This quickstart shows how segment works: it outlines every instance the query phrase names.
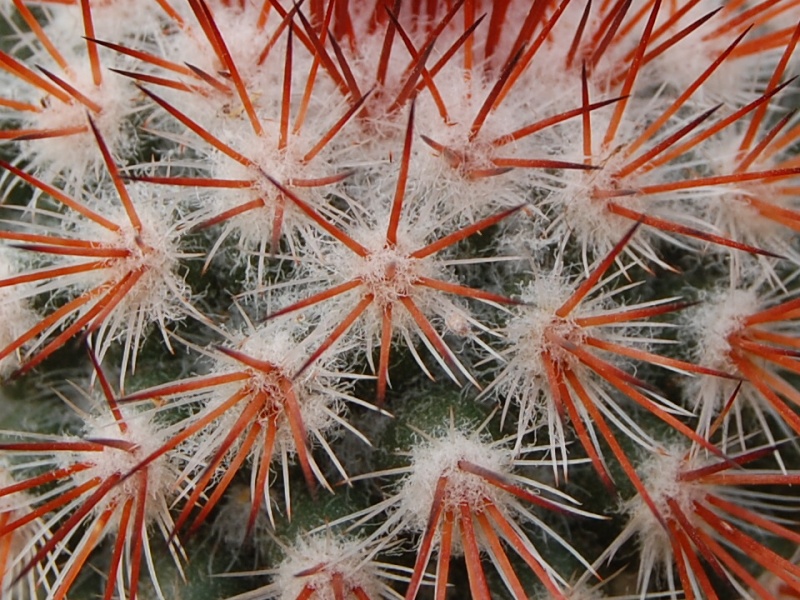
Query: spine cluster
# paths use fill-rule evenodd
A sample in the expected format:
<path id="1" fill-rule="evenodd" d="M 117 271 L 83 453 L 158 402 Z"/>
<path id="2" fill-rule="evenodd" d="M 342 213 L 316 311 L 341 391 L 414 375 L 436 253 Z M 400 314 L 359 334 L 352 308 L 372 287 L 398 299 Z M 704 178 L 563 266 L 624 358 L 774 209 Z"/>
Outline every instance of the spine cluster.
<path id="1" fill-rule="evenodd" d="M 2 2 L 0 57 L 0 377 L 0 596 L 17 600 L 196 598 L 266 600 L 417 598 L 746 598 L 779 600 L 800 596 L 798 505 L 800 413 L 800 120 L 796 113 L 800 2 L 793 0 L 396 0 L 388 3 L 339 0 L 15 0 Z"/>

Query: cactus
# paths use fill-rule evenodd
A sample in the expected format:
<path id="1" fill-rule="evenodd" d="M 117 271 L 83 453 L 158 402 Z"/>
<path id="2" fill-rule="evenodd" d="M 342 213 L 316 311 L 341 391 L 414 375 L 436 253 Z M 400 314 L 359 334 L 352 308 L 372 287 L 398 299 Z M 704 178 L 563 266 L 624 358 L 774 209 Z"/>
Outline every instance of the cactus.
<path id="1" fill-rule="evenodd" d="M 800 382 L 800 170 L 795 49 L 800 38 L 800 3 L 793 0 L 493 0 L 350 2 L 346 0 L 17 0 L 2 3 L 0 292 L 4 312 L 0 321 L 0 585 L 3 599 L 205 599 L 552 598 L 787 598 L 800 596 L 800 529 L 796 524 Z"/>

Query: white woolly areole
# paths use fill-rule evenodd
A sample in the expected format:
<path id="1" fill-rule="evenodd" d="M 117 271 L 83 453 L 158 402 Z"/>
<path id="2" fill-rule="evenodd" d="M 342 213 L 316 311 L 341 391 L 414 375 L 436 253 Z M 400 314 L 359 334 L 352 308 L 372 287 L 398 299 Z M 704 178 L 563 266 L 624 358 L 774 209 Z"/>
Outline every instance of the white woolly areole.
<path id="1" fill-rule="evenodd" d="M 110 416 L 95 417 L 88 424 L 85 439 L 118 442 L 129 444 L 129 448 L 106 447 L 100 451 L 84 451 L 72 453 L 64 467 L 79 463 L 88 464 L 89 468 L 74 474 L 73 479 L 76 487 L 98 477 L 101 485 L 111 477 L 127 474 L 149 456 L 160 449 L 167 440 L 167 436 L 154 421 L 144 415 L 122 413 L 128 431 L 122 431 L 118 422 Z M 162 517 L 167 506 L 166 500 L 173 495 L 176 477 L 166 454 L 162 455 L 140 470 L 147 475 L 147 492 L 145 508 L 145 523 L 151 523 Z M 95 505 L 93 514 L 98 515 L 111 508 L 117 509 L 111 524 L 112 529 L 116 529 L 123 505 L 130 500 L 136 501 L 140 492 L 141 476 L 133 475 L 109 490 Z"/>
<path id="2" fill-rule="evenodd" d="M 708 486 L 694 481 L 685 482 L 680 480 L 681 473 L 705 466 L 700 457 L 686 457 L 685 448 L 679 446 L 670 448 L 664 452 L 655 454 L 643 464 L 640 471 L 642 480 L 660 516 L 666 520 L 675 519 L 668 502 L 674 501 L 689 521 L 694 523 L 694 510 L 693 503 L 702 499 L 708 492 Z M 630 518 L 629 527 L 634 528 L 637 534 L 641 551 L 641 564 L 648 566 L 648 571 L 657 565 L 664 567 L 670 564 L 674 559 L 669 533 L 661 524 L 641 497 L 638 495 L 625 504 L 624 509 Z"/>
<path id="3" fill-rule="evenodd" d="M 729 338 L 741 330 L 747 317 L 756 313 L 762 308 L 755 289 L 725 289 L 713 295 L 696 310 L 689 320 L 689 326 L 697 341 L 693 359 L 698 364 L 733 374 L 738 374 L 738 367 L 731 358 L 732 345 Z M 736 387 L 736 381 L 710 377 L 693 380 L 687 388 L 688 400 L 696 407 L 701 407 L 699 431 L 704 433 L 708 431 L 712 421 L 722 407 L 731 397 Z M 737 420 L 741 419 L 742 406 L 751 405 L 761 415 L 764 405 L 763 398 L 753 390 L 751 385 L 746 381 L 732 408 Z M 730 413 L 723 422 L 723 430 L 727 432 Z M 767 430 L 767 436 L 772 439 L 772 433 Z"/>
<path id="4" fill-rule="evenodd" d="M 414 288 L 414 284 L 421 275 L 426 275 L 430 269 L 426 269 L 426 262 L 412 257 L 408 253 L 395 246 L 381 248 L 360 259 L 355 266 L 356 277 L 361 280 L 369 293 L 373 295 L 377 304 L 381 307 L 398 302 L 400 298 L 412 295 Z"/>
<path id="5" fill-rule="evenodd" d="M 243 353 L 255 359 L 273 364 L 281 371 L 292 372 L 298 370 L 303 362 L 304 356 L 298 347 L 298 340 L 290 323 L 280 322 L 273 322 L 261 327 L 237 344 L 237 349 Z"/>
<path id="6" fill-rule="evenodd" d="M 348 334 L 352 337 L 363 340 L 368 347 L 380 340 L 384 308 L 392 307 L 392 321 L 395 331 L 418 331 L 418 325 L 399 300 L 409 297 L 423 314 L 430 319 L 439 315 L 461 329 L 457 315 L 469 315 L 454 296 L 419 284 L 418 279 L 425 278 L 451 281 L 453 277 L 440 266 L 437 254 L 415 259 L 411 254 L 426 245 L 423 236 L 411 234 L 401 223 L 396 246 L 386 246 L 386 219 L 375 219 L 378 224 L 371 228 L 361 227 L 349 234 L 367 249 L 367 255 L 362 257 L 340 243 L 325 244 L 323 240 L 310 238 L 307 243 L 314 249 L 314 261 L 308 264 L 314 278 L 320 281 L 324 289 L 355 280 L 362 284 L 350 292 L 330 299 L 309 310 L 321 320 L 325 327 L 338 325 L 343 317 L 353 310 L 358 301 L 370 294 L 375 298 Z"/>
<path id="7" fill-rule="evenodd" d="M 540 277 L 530 284 L 522 291 L 521 298 L 523 305 L 519 314 L 508 323 L 505 333 L 515 351 L 514 366 L 519 369 L 524 369 L 529 377 L 540 378 L 547 377 L 541 357 L 542 350 L 549 350 L 555 358 L 569 360 L 561 348 L 547 341 L 546 336 L 549 331 L 567 339 L 573 339 L 578 328 L 570 318 L 561 318 L 556 316 L 556 312 L 573 293 L 573 286 L 568 285 L 561 277 Z"/>
<path id="8" fill-rule="evenodd" d="M 623 194 L 608 197 L 618 190 L 625 190 L 645 183 L 661 181 L 662 171 L 640 178 L 636 172 L 623 178 L 616 177 L 615 173 L 627 162 L 619 150 L 638 137 L 637 124 L 629 114 L 620 124 L 615 144 L 612 148 L 598 147 L 610 123 L 611 113 L 607 108 L 592 112 L 592 134 L 594 154 L 591 158 L 591 164 L 599 168 L 595 170 L 568 169 L 563 171 L 558 179 L 561 187 L 544 200 L 544 204 L 556 215 L 548 228 L 554 240 L 567 236 L 579 243 L 584 251 L 591 250 L 598 254 L 606 253 L 628 232 L 633 224 L 632 219 L 612 213 L 611 203 L 639 213 L 652 213 L 654 203 L 635 194 Z M 580 163 L 584 155 L 582 144 L 583 132 L 581 120 L 574 119 L 561 124 L 557 131 L 558 137 L 566 143 L 566 147 L 561 149 L 562 158 Z M 649 248 L 640 230 L 629 246 L 635 249 L 639 246 L 645 251 Z M 598 94 L 592 98 L 600 100 L 605 98 Z"/>
<path id="9" fill-rule="evenodd" d="M 320 364 L 311 365 L 300 377 L 295 377 L 306 358 L 295 336 L 283 322 L 275 322 L 259 329 L 240 343 L 236 350 L 254 359 L 272 365 L 276 370 L 265 372 L 252 368 L 227 357 L 220 359 L 218 367 L 213 370 L 219 374 L 244 371 L 250 375 L 249 379 L 216 388 L 211 392 L 205 411 L 214 411 L 240 390 L 245 390 L 246 396 L 234 409 L 226 411 L 217 423 L 205 430 L 205 436 L 199 436 L 195 443 L 199 446 L 192 454 L 203 457 L 213 454 L 218 446 L 230 432 L 250 399 L 259 394 L 264 394 L 264 403 L 256 418 L 266 430 L 269 421 L 277 414 L 277 425 L 275 438 L 276 451 L 272 458 L 278 460 L 283 452 L 290 457 L 296 454 L 297 450 L 285 406 L 287 398 L 283 386 L 289 384 L 294 392 L 306 431 L 324 434 L 339 428 L 335 416 L 341 412 L 340 404 L 332 392 L 327 389 L 327 384 L 334 385 L 335 379 L 326 377 Z M 252 454 L 258 455 L 264 441 L 257 444 Z"/>
<path id="10" fill-rule="evenodd" d="M 447 478 L 443 501 L 443 511 L 457 511 L 460 504 L 466 504 L 474 512 L 482 511 L 486 500 L 498 506 L 501 510 L 509 504 L 507 494 L 477 475 L 459 469 L 458 461 L 466 461 L 502 476 L 509 475 L 513 462 L 511 449 L 491 445 L 457 431 L 452 431 L 445 437 L 432 440 L 412 451 L 410 473 L 404 480 L 398 495 L 400 499 L 399 510 L 406 516 L 408 528 L 418 531 L 424 531 L 431 513 L 436 488 L 441 476 Z"/>
<path id="11" fill-rule="evenodd" d="M 728 184 L 683 190 L 673 195 L 681 199 L 681 204 L 699 228 L 738 242 L 777 253 L 796 264 L 799 260 L 795 242 L 797 237 L 788 217 L 782 217 L 782 211 L 797 212 L 800 207 L 800 198 L 791 192 L 791 186 L 798 181 L 796 177 L 732 182 Z M 747 136 L 749 121 L 738 122 L 718 133 L 704 144 L 685 165 L 709 176 L 727 176 L 737 173 L 755 173 L 792 166 L 792 146 L 777 147 L 774 152 L 757 156 L 743 170 L 740 165 L 745 157 L 740 147 Z M 749 277 L 753 257 L 746 253 L 733 251 L 730 255 L 732 273 Z M 772 123 L 785 114 L 780 107 L 768 107 L 764 123 Z M 763 123 L 755 137 L 753 144 L 768 140 L 767 128 Z M 758 270 L 773 270 L 766 257 L 758 256 Z"/>
<path id="12" fill-rule="evenodd" d="M 124 303 L 134 309 L 157 309 L 158 314 L 171 311 L 163 307 L 163 297 L 170 294 L 171 290 L 183 288 L 183 281 L 174 274 L 177 263 L 178 250 L 175 244 L 175 234 L 169 231 L 169 222 L 156 215 L 150 215 L 140 233 L 127 224 L 121 231 L 113 233 L 107 246 L 128 251 L 130 256 L 116 260 L 107 268 L 113 274 L 112 281 L 119 281 L 128 274 L 141 271 L 143 275 L 130 294 L 126 296 Z"/>
<path id="13" fill-rule="evenodd" d="M 345 597 L 350 597 L 349 592 L 354 589 L 362 589 L 369 598 L 381 598 L 383 586 L 380 582 L 376 569 L 363 559 L 363 545 L 359 540 L 344 538 L 335 538 L 331 535 L 319 535 L 303 538 L 298 538 L 293 546 L 287 550 L 287 556 L 278 568 L 271 586 L 276 591 L 267 597 L 282 600 L 293 600 L 299 597 L 304 588 L 309 587 L 314 590 L 314 598 L 320 600 L 335 600 L 336 596 L 332 584 L 332 579 L 335 574 L 340 574 L 345 590 Z M 316 568 L 316 572 L 302 576 L 297 575 Z"/>
<path id="14" fill-rule="evenodd" d="M 20 295 L 15 288 L 0 288 L 0 348 L 4 348 L 35 325 L 38 320 L 36 313 L 30 308 L 24 297 Z M 13 353 L 0 361 L 0 377 L 7 377 L 19 364 L 17 353 Z M 0 256 L 0 279 L 11 277 L 14 273 L 11 262 L 3 252 Z"/>
<path id="15" fill-rule="evenodd" d="M 521 406 L 526 416 L 524 420 L 537 421 L 536 413 L 552 411 L 552 403 L 536 403 L 542 390 L 549 389 L 545 364 L 541 353 L 547 349 L 556 362 L 571 364 L 576 360 L 558 345 L 551 342 L 546 337 L 548 332 L 578 343 L 585 332 L 575 324 L 573 318 L 597 311 L 597 302 L 587 301 L 579 306 L 569 318 L 558 318 L 555 313 L 571 295 L 575 289 L 563 279 L 555 276 L 539 277 L 522 290 L 521 299 L 523 305 L 519 307 L 517 315 L 509 321 L 505 328 L 504 334 L 508 340 L 509 350 L 505 353 L 508 361 L 502 372 L 491 386 L 507 403 L 514 399 Z"/>
<path id="16" fill-rule="evenodd" d="M 148 324 L 155 322 L 162 328 L 169 322 L 179 319 L 186 312 L 182 302 L 191 294 L 180 270 L 180 259 L 185 256 L 180 249 L 180 217 L 173 202 L 152 197 L 142 186 L 129 186 L 129 192 L 142 225 L 140 232 L 134 228 L 123 210 L 119 210 L 109 218 L 121 226 L 119 231 L 110 231 L 88 220 L 81 221 L 79 226 L 86 226 L 89 231 L 85 233 L 78 231 L 77 236 L 98 240 L 107 247 L 127 251 L 129 256 L 108 259 L 102 269 L 87 272 L 79 281 L 83 290 L 110 282 L 113 286 L 132 274 L 139 277 L 98 330 L 98 353 L 101 357 L 112 340 L 123 338 L 127 355 L 134 356 Z"/>
<path id="17" fill-rule="evenodd" d="M 89 111 L 86 106 L 76 100 L 68 103 L 49 96 L 30 100 L 35 104 L 41 104 L 44 108 L 41 112 L 27 113 L 20 127 L 47 130 L 57 130 L 84 126 L 86 130 L 80 133 L 21 142 L 22 153 L 29 157 L 36 167 L 51 173 L 59 173 L 71 183 L 82 185 L 85 177 L 92 175 L 96 177 L 102 164 L 102 157 L 88 122 L 87 115 L 91 118 L 109 149 L 113 155 L 128 154 L 137 142 L 135 132 L 129 121 L 135 107 L 138 90 L 122 77 L 106 71 L 100 86 L 94 84 L 88 59 L 84 56 L 68 57 L 69 62 L 77 71 L 73 77 L 55 71 L 56 75 L 62 78 L 99 106 L 100 112 Z"/>
<path id="18" fill-rule="evenodd" d="M 733 289 L 722 292 L 703 304 L 700 309 L 696 311 L 691 323 L 693 330 L 697 333 L 699 344 L 697 352 L 699 363 L 709 367 L 725 371 L 735 372 L 736 368 L 729 356 L 731 349 L 729 337 L 742 327 L 746 318 L 759 311 L 759 302 L 754 290 Z"/>
<path id="19" fill-rule="evenodd" d="M 263 176 L 262 172 L 285 185 L 316 209 L 325 205 L 323 194 L 330 186 L 295 187 L 292 182 L 316 180 L 334 175 L 335 171 L 320 157 L 310 162 L 304 162 L 303 157 L 316 141 L 304 136 L 290 135 L 285 148 L 279 148 L 279 122 L 265 121 L 263 135 L 254 134 L 249 123 L 240 122 L 227 125 L 218 135 L 230 146 L 249 158 L 256 167 L 242 165 L 219 151 L 212 151 L 198 166 L 209 169 L 211 177 L 221 179 L 254 180 L 251 189 L 213 190 L 207 194 L 211 217 L 260 198 L 264 206 L 249 210 L 230 219 L 226 224 L 227 228 L 237 231 L 243 245 L 249 248 L 258 247 L 265 239 L 268 243 L 272 237 L 277 214 L 281 211 L 281 232 L 292 237 L 301 225 L 308 222 L 307 217 L 267 179 Z"/>

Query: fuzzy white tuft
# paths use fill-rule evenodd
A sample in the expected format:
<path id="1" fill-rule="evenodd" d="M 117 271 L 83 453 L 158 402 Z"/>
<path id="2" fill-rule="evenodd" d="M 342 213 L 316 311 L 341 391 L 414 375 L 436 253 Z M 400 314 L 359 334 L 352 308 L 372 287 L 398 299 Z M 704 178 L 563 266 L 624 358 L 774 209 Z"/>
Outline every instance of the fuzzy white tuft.
<path id="1" fill-rule="evenodd" d="M 84 464 L 89 466 L 73 477 L 76 488 L 94 479 L 104 482 L 116 476 L 129 474 L 146 458 L 158 451 L 166 440 L 167 436 L 162 425 L 153 420 L 151 415 L 126 411 L 123 422 L 126 431 L 121 431 L 119 422 L 109 414 L 95 416 L 87 425 L 84 439 L 110 441 L 128 446 L 128 448 L 107 447 L 101 451 L 78 452 L 62 459 L 64 466 Z M 169 455 L 162 455 L 141 470 L 146 473 L 147 501 L 145 508 L 145 519 L 147 524 L 171 525 L 172 521 L 168 509 L 175 490 L 177 470 L 170 464 Z M 128 501 L 136 501 L 142 483 L 139 477 L 131 476 L 113 488 L 99 500 L 92 510 L 96 518 L 108 509 L 121 508 Z M 111 530 L 117 527 L 121 511 L 117 509 Z M 116 532 L 120 535 L 130 535 L 130 532 Z"/>
<path id="2" fill-rule="evenodd" d="M 354 589 L 358 589 L 369 598 L 387 597 L 387 585 L 381 581 L 381 573 L 377 566 L 364 556 L 365 545 L 359 539 L 337 538 L 333 534 L 298 537 L 293 546 L 287 549 L 287 556 L 277 568 L 274 578 L 275 593 L 263 597 L 281 600 L 293 600 L 299 597 L 304 589 L 314 590 L 314 597 L 320 600 L 333 600 L 337 598 L 333 578 L 340 578 L 346 594 L 352 594 Z M 305 575 L 310 569 L 316 572 Z"/>
<path id="3" fill-rule="evenodd" d="M 412 451 L 410 472 L 398 492 L 399 501 L 398 508 L 407 516 L 409 528 L 419 532 L 424 531 L 429 519 L 434 501 L 434 493 L 441 477 L 447 478 L 442 510 L 456 511 L 463 504 L 480 513 L 486 499 L 498 507 L 507 508 L 512 497 L 477 475 L 463 471 L 457 464 L 461 461 L 467 461 L 502 476 L 508 476 L 513 468 L 513 455 L 509 448 L 491 445 L 473 436 L 469 436 L 460 431 L 453 430 L 448 435 L 430 440 Z"/>

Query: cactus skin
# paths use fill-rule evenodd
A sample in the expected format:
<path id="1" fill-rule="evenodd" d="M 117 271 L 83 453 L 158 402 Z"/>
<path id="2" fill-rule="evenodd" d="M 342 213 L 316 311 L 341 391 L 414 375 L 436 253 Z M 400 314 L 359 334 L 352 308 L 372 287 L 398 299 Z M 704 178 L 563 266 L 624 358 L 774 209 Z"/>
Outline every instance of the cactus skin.
<path id="1" fill-rule="evenodd" d="M 545 0 L 349 2 L 345 0 L 89 0 L 29 2 L 2 3 L 0 179 L 0 377 L 0 595 L 17 600 L 194 598 L 220 600 L 387 598 L 791 598 L 800 595 L 796 485 L 800 482 L 800 286 L 800 120 L 795 112 L 800 3 L 790 0 L 607 1 Z"/>

